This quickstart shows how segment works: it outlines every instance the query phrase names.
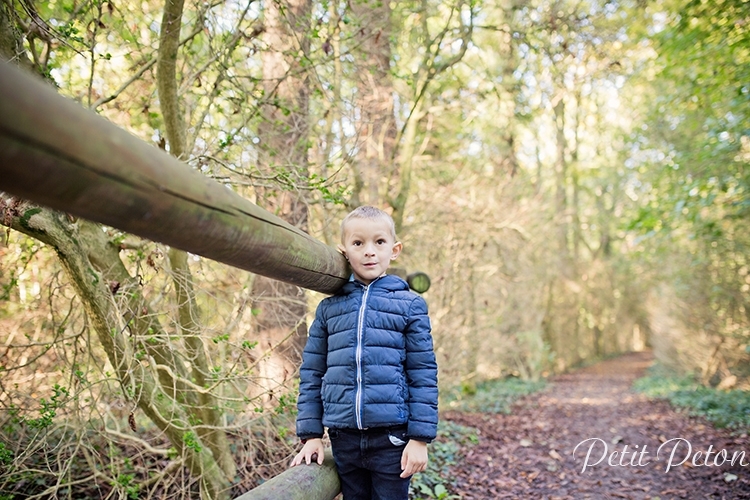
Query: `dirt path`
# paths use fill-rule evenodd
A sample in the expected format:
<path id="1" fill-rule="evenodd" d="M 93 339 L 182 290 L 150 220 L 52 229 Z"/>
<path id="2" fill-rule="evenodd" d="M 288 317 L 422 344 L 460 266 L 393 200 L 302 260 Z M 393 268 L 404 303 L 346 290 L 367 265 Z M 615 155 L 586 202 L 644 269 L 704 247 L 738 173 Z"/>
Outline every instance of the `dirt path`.
<path id="1" fill-rule="evenodd" d="M 651 400 L 630 390 L 631 383 L 651 364 L 650 353 L 635 353 L 611 360 L 555 378 L 544 392 L 524 398 L 516 404 L 511 415 L 466 414 L 453 412 L 445 415 L 448 420 L 478 428 L 480 432 L 480 444 L 466 450 L 455 470 L 458 482 L 457 492 L 465 499 L 529 498 L 534 499 L 646 499 L 650 500 L 714 498 L 737 499 L 750 497 L 750 441 L 746 434 L 734 436 L 728 431 L 715 429 L 701 419 L 689 417 L 676 411 L 667 402 Z M 727 462 L 720 467 L 723 457 L 721 450 L 726 450 Z M 690 458 L 680 465 L 688 452 L 688 445 L 692 451 Z M 742 450 L 746 454 L 741 467 L 739 454 Z M 606 446 L 606 456 L 598 465 L 594 465 L 603 455 Z M 735 453 L 735 466 L 729 463 Z M 586 456 L 590 449 L 590 456 L 586 466 Z"/>

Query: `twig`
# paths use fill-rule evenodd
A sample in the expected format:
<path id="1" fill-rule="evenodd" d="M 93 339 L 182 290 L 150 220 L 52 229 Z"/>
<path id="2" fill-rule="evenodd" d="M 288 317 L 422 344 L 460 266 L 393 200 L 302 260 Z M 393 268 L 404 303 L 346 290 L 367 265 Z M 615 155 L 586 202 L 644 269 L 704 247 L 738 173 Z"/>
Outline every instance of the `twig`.
<path id="1" fill-rule="evenodd" d="M 116 430 L 105 427 L 105 432 L 118 438 L 132 441 L 139 444 L 145 451 L 154 454 L 168 456 L 170 452 L 168 449 L 161 449 L 152 447 L 149 443 L 142 439 L 128 434 L 125 434 Z"/>

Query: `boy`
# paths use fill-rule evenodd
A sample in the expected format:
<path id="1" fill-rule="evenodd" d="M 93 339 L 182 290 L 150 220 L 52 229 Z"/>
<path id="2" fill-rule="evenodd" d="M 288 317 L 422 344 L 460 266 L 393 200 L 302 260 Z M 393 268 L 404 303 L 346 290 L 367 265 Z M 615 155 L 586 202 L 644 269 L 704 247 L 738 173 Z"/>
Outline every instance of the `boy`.
<path id="1" fill-rule="evenodd" d="M 353 272 L 348 283 L 336 294 L 323 300 L 318 307 L 304 352 L 300 375 L 300 395 L 298 401 L 297 434 L 305 445 L 290 465 L 309 464 L 317 453 L 317 463 L 322 464 L 324 451 L 322 440 L 324 426 L 328 427 L 334 458 L 340 478 L 344 500 L 407 500 L 410 476 L 425 469 L 427 462 L 427 444 L 436 437 L 437 419 L 437 367 L 433 350 L 429 318 L 425 301 L 409 290 L 407 283 L 395 276 L 386 274 L 390 261 L 396 259 L 403 246 L 396 238 L 394 221 L 388 214 L 374 207 L 362 206 L 349 213 L 342 223 L 342 243 L 339 248 L 349 262 Z"/>

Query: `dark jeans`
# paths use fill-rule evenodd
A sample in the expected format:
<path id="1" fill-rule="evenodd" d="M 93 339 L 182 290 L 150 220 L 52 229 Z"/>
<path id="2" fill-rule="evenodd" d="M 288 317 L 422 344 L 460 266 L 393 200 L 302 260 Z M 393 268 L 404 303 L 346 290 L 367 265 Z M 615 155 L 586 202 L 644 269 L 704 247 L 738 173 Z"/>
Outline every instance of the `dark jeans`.
<path id="1" fill-rule="evenodd" d="M 397 427 L 370 429 L 364 431 L 345 429 L 329 429 L 328 433 L 331 441 L 334 458 L 341 482 L 341 486 L 344 500 L 407 500 L 410 478 L 401 478 L 401 457 L 406 444 L 406 425 Z"/>

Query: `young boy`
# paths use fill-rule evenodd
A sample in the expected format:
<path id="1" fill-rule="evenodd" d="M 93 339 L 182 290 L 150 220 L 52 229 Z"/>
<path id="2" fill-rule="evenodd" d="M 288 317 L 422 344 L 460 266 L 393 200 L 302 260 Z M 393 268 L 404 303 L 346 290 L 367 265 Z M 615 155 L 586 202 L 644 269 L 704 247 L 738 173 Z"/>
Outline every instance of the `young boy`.
<path id="1" fill-rule="evenodd" d="M 317 463 L 322 464 L 324 451 L 321 439 L 327 426 L 344 500 L 407 500 L 410 476 L 425 469 L 427 462 L 427 444 L 435 438 L 438 418 L 437 366 L 433 350 L 429 317 L 425 300 L 410 291 L 406 281 L 385 272 L 401 251 L 403 245 L 396 240 L 394 222 L 388 214 L 374 207 L 362 206 L 349 213 L 342 223 L 342 243 L 339 248 L 350 263 L 353 272 L 348 283 L 336 294 L 323 300 L 317 308 L 315 320 L 311 325 L 300 371 L 300 393 L 298 401 L 297 434 L 304 444 L 290 465 L 309 464 L 317 453 Z"/>

